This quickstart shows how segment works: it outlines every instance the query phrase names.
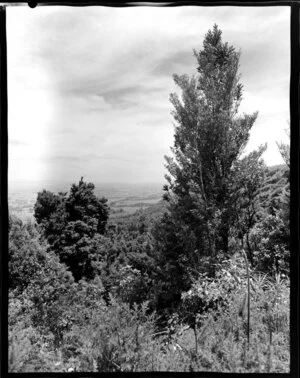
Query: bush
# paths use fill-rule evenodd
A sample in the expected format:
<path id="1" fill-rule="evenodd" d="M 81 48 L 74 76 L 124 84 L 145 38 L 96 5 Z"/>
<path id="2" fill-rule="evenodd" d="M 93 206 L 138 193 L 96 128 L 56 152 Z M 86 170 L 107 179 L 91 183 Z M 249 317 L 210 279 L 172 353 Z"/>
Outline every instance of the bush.
<path id="1" fill-rule="evenodd" d="M 290 260 L 289 242 L 290 238 L 288 225 L 284 221 L 282 217 L 280 217 L 278 213 L 274 215 L 269 215 L 259 223 L 251 230 L 250 237 L 250 242 L 252 246 L 254 258 L 254 264 L 257 270 L 273 275 L 282 273 L 289 276 L 289 258 Z"/>
<path id="2" fill-rule="evenodd" d="M 77 371 L 97 371 L 101 372 L 114 371 L 139 371 L 152 370 L 153 363 L 152 361 L 157 351 L 157 346 L 152 336 L 155 332 L 155 319 L 154 314 L 147 316 L 147 302 L 140 306 L 134 305 L 132 309 L 128 304 L 122 302 L 115 299 L 111 296 L 109 305 L 100 304 L 97 309 L 93 310 L 89 319 L 86 323 L 74 325 L 66 337 L 66 343 L 75 347 L 74 352 L 74 363 Z"/>
<path id="3" fill-rule="evenodd" d="M 247 299 L 246 282 L 242 275 L 231 278 L 232 270 L 222 269 L 223 281 L 221 275 L 214 280 L 202 279 L 202 282 L 195 283 L 190 291 L 183 295 L 183 303 L 197 303 L 197 299 L 202 303 L 218 302 L 221 297 L 225 295 L 221 304 L 204 312 L 199 313 L 198 317 L 194 316 L 195 322 L 194 329 L 187 332 L 177 340 L 189 358 L 190 368 L 194 371 L 198 370 L 228 372 L 268 372 L 285 373 L 289 372 L 289 283 L 287 279 L 278 275 L 272 280 L 265 275 L 252 274 L 251 281 L 250 304 L 250 342 L 247 341 Z"/>

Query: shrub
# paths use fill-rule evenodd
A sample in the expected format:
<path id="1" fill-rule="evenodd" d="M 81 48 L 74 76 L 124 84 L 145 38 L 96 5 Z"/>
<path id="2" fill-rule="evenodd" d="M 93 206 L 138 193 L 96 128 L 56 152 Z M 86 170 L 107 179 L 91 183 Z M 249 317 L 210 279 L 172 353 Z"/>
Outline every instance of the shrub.
<path id="1" fill-rule="evenodd" d="M 230 279 L 230 271 L 222 269 L 223 285 L 221 275 L 214 280 L 205 280 L 195 283 L 191 291 L 183 295 L 183 302 L 195 302 L 198 295 L 201 302 L 209 303 L 210 300 L 219 300 L 221 295 L 227 295 L 221 305 L 200 314 L 195 323 L 199 328 L 194 328 L 194 336 L 191 329 L 182 336 L 179 342 L 183 347 L 193 370 L 198 369 L 208 371 L 231 372 L 266 372 L 287 373 L 289 369 L 289 283 L 287 279 L 278 275 L 274 278 L 269 278 L 265 275 L 251 274 L 250 343 L 247 342 L 247 325 L 246 286 L 241 275 Z"/>
<path id="2" fill-rule="evenodd" d="M 99 304 L 98 308 L 94 310 L 86 323 L 74 325 L 71 330 L 67 335 L 66 342 L 70 345 L 76 346 L 74 355 L 77 357 L 75 363 L 77 371 L 98 371 L 102 372 L 113 371 L 143 371 L 152 369 L 154 357 L 157 351 L 157 346 L 152 336 L 155 332 L 155 328 L 154 315 L 147 315 L 147 303 L 140 305 L 134 305 L 132 308 L 127 304 L 115 299 L 111 296 L 109 305 Z"/>

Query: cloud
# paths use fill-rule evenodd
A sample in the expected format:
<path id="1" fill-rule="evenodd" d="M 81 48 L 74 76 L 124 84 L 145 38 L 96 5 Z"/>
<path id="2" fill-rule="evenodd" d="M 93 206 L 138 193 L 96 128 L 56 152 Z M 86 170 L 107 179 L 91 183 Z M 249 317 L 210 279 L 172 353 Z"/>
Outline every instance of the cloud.
<path id="1" fill-rule="evenodd" d="M 187 72 L 195 69 L 195 64 L 196 60 L 193 56 L 193 51 L 189 49 L 188 50 L 176 51 L 167 56 L 162 58 L 157 64 L 154 68 L 151 73 L 154 76 L 164 76 L 171 77 L 174 73 Z"/>
<path id="2" fill-rule="evenodd" d="M 139 103 L 139 94 L 152 91 L 156 92 L 161 88 L 153 88 L 149 90 L 145 84 L 140 84 L 131 85 L 123 87 L 113 90 L 105 90 L 104 92 L 100 92 L 101 96 L 110 104 L 122 108 L 135 105 Z"/>
<path id="3" fill-rule="evenodd" d="M 163 180 L 163 155 L 168 154 L 173 141 L 173 131 L 169 93 L 178 91 L 171 77 L 175 73 L 196 74 L 197 65 L 192 49 L 201 50 L 204 35 L 216 22 L 223 31 L 223 39 L 242 50 L 240 71 L 245 89 L 241 110 L 246 112 L 259 111 L 259 116 L 253 129 L 250 147 L 254 148 L 263 140 L 282 138 L 289 114 L 289 7 L 197 7 L 193 6 L 175 7 L 144 7 L 112 8 L 100 7 L 38 7 L 32 10 L 27 7 L 8 8 L 7 13 L 9 121 L 10 138 L 25 145 L 11 143 L 11 171 L 14 179 L 28 176 L 38 179 L 46 172 L 47 177 L 72 177 L 83 171 L 96 179 L 99 175 L 109 181 L 115 178 L 127 180 L 145 176 Z M 268 162 L 279 161 L 274 148 L 270 150 Z"/>

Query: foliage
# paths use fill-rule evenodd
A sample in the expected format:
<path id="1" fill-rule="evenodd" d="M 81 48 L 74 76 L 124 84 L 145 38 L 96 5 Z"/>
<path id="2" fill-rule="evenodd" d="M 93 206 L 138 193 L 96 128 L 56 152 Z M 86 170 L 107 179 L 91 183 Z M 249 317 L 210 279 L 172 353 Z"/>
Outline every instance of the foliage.
<path id="1" fill-rule="evenodd" d="M 240 254 L 237 253 L 227 260 L 222 258 L 221 262 L 216 263 L 216 268 L 217 270 L 214 278 L 208 276 L 204 273 L 200 273 L 188 291 L 182 293 L 182 299 L 180 309 L 180 313 L 184 320 L 194 327 L 198 320 L 201 322 L 202 316 L 206 317 L 208 311 L 213 310 L 216 314 L 226 306 L 228 305 L 228 295 L 240 286 L 244 286 L 246 274 L 244 259 Z"/>
<path id="2" fill-rule="evenodd" d="M 175 336 L 176 341 L 188 355 L 195 357 L 191 361 L 193 371 L 204 370 L 213 370 L 221 372 L 275 372 L 280 373 L 289 371 L 289 281 L 277 275 L 274 279 L 270 279 L 265 275 L 251 273 L 251 321 L 250 344 L 247 346 L 246 327 L 246 317 L 247 313 L 246 300 L 246 281 L 240 272 L 239 265 L 242 261 L 238 259 L 226 263 L 221 269 L 219 278 L 205 282 L 205 279 L 195 284 L 190 292 L 183 294 L 183 303 L 191 305 L 191 301 L 198 302 L 215 300 L 221 297 L 227 299 L 221 303 L 221 307 L 204 312 L 197 318 L 199 327 L 194 333 L 190 330 L 185 332 L 185 336 Z M 221 280 L 222 275 L 225 279 Z"/>
<path id="3" fill-rule="evenodd" d="M 149 298 L 149 294 L 152 284 L 152 275 L 156 268 L 153 254 L 152 239 L 146 228 L 140 228 L 141 224 L 133 219 L 129 224 L 118 225 L 115 229 L 111 229 L 104 235 L 98 235 L 95 239 L 95 251 L 92 262 L 93 271 L 101 278 L 105 289 L 106 297 L 110 291 L 116 296 L 120 296 L 125 300 L 132 305 L 135 302 L 140 303 Z"/>
<path id="4" fill-rule="evenodd" d="M 265 213 L 274 214 L 276 210 L 282 205 L 282 201 L 285 200 L 282 195 L 286 192 L 287 195 L 289 195 L 289 169 L 283 165 L 278 166 L 267 167 L 265 174 L 265 179 L 262 187 L 260 190 L 260 195 L 261 205 Z"/>
<path id="5" fill-rule="evenodd" d="M 67 271 L 65 266 L 61 264 L 56 256 L 52 254 L 48 254 L 44 268 L 34 276 L 23 295 L 29 298 L 32 303 L 31 318 L 33 326 L 38 329 L 40 333 L 53 335 L 53 343 L 56 345 L 60 344 L 62 339 L 64 330 L 68 323 L 68 318 L 65 313 L 69 311 L 69 305 L 65 299 L 72 300 L 72 294 L 75 290 L 73 277 L 71 273 Z"/>
<path id="6" fill-rule="evenodd" d="M 240 53 L 233 47 L 222 41 L 222 33 L 216 25 L 206 34 L 203 44 L 203 49 L 194 53 L 198 64 L 198 74 L 191 77 L 174 75 L 174 80 L 181 90 L 181 100 L 177 94 L 172 94 L 170 99 L 174 109 L 172 113 L 175 120 L 175 141 L 172 150 L 174 157 L 166 157 L 168 173 L 166 177 L 168 184 L 164 186 L 165 193 L 164 198 L 168 203 L 168 211 L 154 230 L 155 249 L 159 251 L 157 264 L 161 267 L 167 283 L 163 282 L 160 297 L 169 297 L 165 304 L 167 306 L 179 300 L 181 291 L 186 290 L 199 271 L 203 271 L 213 276 L 215 272 L 213 266 L 220 253 L 230 254 L 229 247 L 229 237 L 248 237 L 249 229 L 253 226 L 258 209 L 257 193 L 263 181 L 263 164 L 260 160 L 265 147 L 261 148 L 243 159 L 238 160 L 249 138 L 251 128 L 256 120 L 257 113 L 250 115 L 239 115 L 238 111 L 243 92 L 238 73 Z"/>
<path id="7" fill-rule="evenodd" d="M 222 310 L 217 306 L 201 314 L 197 320 L 197 327 L 192 328 L 181 314 L 170 319 L 166 330 L 162 332 L 156 329 L 157 319 L 155 313 L 149 314 L 147 304 L 131 306 L 110 296 L 109 303 L 105 303 L 101 297 L 102 291 L 98 283 L 93 284 L 84 282 L 78 288 L 77 300 L 73 301 L 73 306 L 70 310 L 74 317 L 71 327 L 64 332 L 64 341 L 56 350 L 50 347 L 51 337 L 43 336 L 30 326 L 22 328 L 21 336 L 16 336 L 21 327 L 15 328 L 12 337 L 14 341 L 12 349 L 16 349 L 17 343 L 26 347 L 27 354 L 18 351 L 18 360 L 15 356 L 10 371 L 66 371 L 70 368 L 74 371 L 96 372 L 163 371 L 206 371 L 231 372 L 268 372 L 287 373 L 289 369 L 289 282 L 278 276 L 274 279 L 252 273 L 251 278 L 251 330 L 249 347 L 247 343 L 245 321 L 246 317 L 244 272 L 241 259 L 237 256 L 232 261 L 228 261 L 219 267 L 219 277 L 214 281 L 204 278 L 193 286 L 192 291 L 183 296 L 183 302 L 187 303 L 187 299 L 195 300 L 198 295 L 207 301 L 214 300 L 222 294 L 226 300 L 222 305 Z M 223 286 L 218 288 L 222 276 L 228 278 L 222 282 Z"/>
<path id="8" fill-rule="evenodd" d="M 38 193 L 36 203 L 34 207 L 34 215 L 37 222 L 38 223 L 44 223 L 49 222 L 49 220 L 52 214 L 57 211 L 57 207 L 58 207 L 60 203 L 62 198 L 64 198 L 63 192 L 56 196 L 54 193 L 44 190 Z"/>
<path id="9" fill-rule="evenodd" d="M 142 275 L 141 271 L 137 269 L 133 269 L 130 265 L 126 265 L 121 267 L 119 271 L 114 277 L 114 283 L 111 287 L 111 293 L 120 298 L 123 302 L 131 304 L 136 303 L 140 303 L 148 297 L 147 295 L 149 290 L 150 279 L 146 273 Z"/>
<path id="10" fill-rule="evenodd" d="M 94 194 L 94 184 L 90 183 L 85 183 L 82 177 L 78 185 L 73 184 L 71 188 L 70 193 L 66 201 L 66 206 L 65 206 L 68 216 L 67 220 L 70 222 L 82 221 L 88 226 L 89 230 L 88 230 L 92 235 L 96 232 L 102 234 L 104 233 L 107 220 L 108 220 L 108 211 L 107 200 L 104 198 L 98 199 Z"/>
<path id="11" fill-rule="evenodd" d="M 77 371 L 98 371 L 102 372 L 111 371 L 140 371 L 147 370 L 147 365 L 150 365 L 153 357 L 153 344 L 152 335 L 154 332 L 154 315 L 147 315 L 147 303 L 140 306 L 135 305 L 132 309 L 126 304 L 111 297 L 109 306 L 103 307 L 94 312 L 89 321 L 80 326 L 74 326 L 67 336 L 71 343 L 75 343 L 77 347 L 76 351 L 78 364 Z"/>
<path id="12" fill-rule="evenodd" d="M 49 334 L 45 335 L 41 334 L 33 325 L 31 317 L 31 312 L 33 308 L 33 304 L 26 295 L 17 295 L 16 291 L 11 291 L 9 297 L 9 325 L 8 329 L 9 337 L 9 362 L 9 372 L 30 372 L 45 371 L 52 372 L 59 371 L 60 359 L 59 355 L 52 346 L 53 337 Z"/>
<path id="13" fill-rule="evenodd" d="M 290 242 L 290 186 L 288 180 L 289 170 L 284 167 L 276 167 L 267 171 L 265 183 L 260 193 L 261 202 L 261 206 L 263 210 L 263 215 L 250 231 L 249 236 L 249 243 L 250 247 L 253 252 L 253 264 L 257 270 L 267 273 L 273 276 L 278 273 L 283 273 L 289 276 Z"/>
<path id="14" fill-rule="evenodd" d="M 246 334 L 246 287 L 245 266 L 242 258 L 238 253 L 226 261 L 225 256 L 219 256 L 215 266 L 216 273 L 214 278 L 200 273 L 198 278 L 182 296 L 177 315 L 174 311 L 164 329 L 158 328 L 159 320 L 146 304 L 140 305 L 142 299 L 136 297 L 141 281 L 141 270 L 119 263 L 119 279 L 111 289 L 118 297 L 105 299 L 105 288 L 99 278 L 89 282 L 83 281 L 76 283 L 55 255 L 48 252 L 41 270 L 33 276 L 22 293 L 16 289 L 10 293 L 10 372 L 37 371 L 102 371 L 207 371 L 230 372 L 289 372 L 289 286 L 287 280 L 278 276 L 273 279 L 266 275 L 258 275 L 252 269 L 251 278 L 251 322 L 250 345 L 248 349 Z M 108 237 L 101 236 L 102 242 Z"/>
<path id="15" fill-rule="evenodd" d="M 29 223 L 24 224 L 21 220 L 13 216 L 10 216 L 9 221 L 9 253 L 8 257 L 9 277 L 8 276 L 10 289 L 16 289 L 21 292 L 27 287 L 30 281 L 40 270 L 44 264 L 46 259 L 46 247 L 40 243 L 40 236 L 33 224 Z"/>
<path id="16" fill-rule="evenodd" d="M 255 267 L 262 272 L 266 272 L 271 275 L 274 275 L 278 273 L 283 273 L 289 276 L 289 261 L 290 257 L 289 242 L 290 238 L 289 234 L 289 230 L 281 217 L 278 215 L 269 215 L 261 222 L 255 226 L 250 235 L 250 241 L 253 250 Z"/>
<path id="17" fill-rule="evenodd" d="M 97 251 L 95 236 L 104 233 L 108 217 L 108 208 L 106 198 L 98 199 L 94 194 L 94 185 L 91 183 L 85 183 L 82 177 L 78 185 L 73 184 L 68 197 L 66 192 L 55 195 L 51 192 L 45 191 L 38 193 L 37 201 L 35 205 L 35 218 L 42 228 L 45 236 L 50 245 L 51 249 L 59 255 L 61 262 L 66 263 L 71 270 L 76 281 L 84 277 L 91 279 L 95 276 L 92 265 L 93 256 Z"/>
<path id="18" fill-rule="evenodd" d="M 198 247 L 202 254 L 212 254 L 219 249 L 227 252 L 226 234 L 223 241 L 218 234 L 226 231 L 214 232 L 216 222 L 215 218 L 220 218 L 221 222 L 217 221 L 222 229 L 228 214 L 226 202 L 229 194 L 228 179 L 234 163 L 240 155 L 248 140 L 250 130 L 258 114 L 239 116 L 238 111 L 242 96 L 242 86 L 239 82 L 238 65 L 240 54 L 235 51 L 234 47 L 222 42 L 221 32 L 215 24 L 213 31 L 209 31 L 205 37 L 203 44 L 203 48 L 199 53 L 195 52 L 198 64 L 199 76 L 190 78 L 186 76 L 174 76 L 175 83 L 182 89 L 182 103 L 176 94 L 171 94 L 171 101 L 174 107 L 173 115 L 176 122 L 174 147 L 172 151 L 176 159 L 167 158 L 167 168 L 174 181 L 168 176 L 170 188 L 176 198 L 174 206 L 169 205 L 173 216 L 181 210 L 180 214 L 187 222 L 196 224 Z M 209 245 L 203 242 L 198 238 L 211 240 Z"/>
<path id="19" fill-rule="evenodd" d="M 246 249 L 248 258 L 252 266 L 254 263 L 253 253 L 249 239 L 250 234 L 252 229 L 258 221 L 262 219 L 263 215 L 263 209 L 261 203 L 261 195 L 260 191 L 264 183 L 266 167 L 264 161 L 260 158 L 266 149 L 266 145 L 261 147 L 257 150 L 252 152 L 243 158 L 235 162 L 233 168 L 230 189 L 231 194 L 230 198 L 231 208 L 234 212 L 235 226 L 231 228 L 229 235 L 241 241 L 240 246 Z"/>

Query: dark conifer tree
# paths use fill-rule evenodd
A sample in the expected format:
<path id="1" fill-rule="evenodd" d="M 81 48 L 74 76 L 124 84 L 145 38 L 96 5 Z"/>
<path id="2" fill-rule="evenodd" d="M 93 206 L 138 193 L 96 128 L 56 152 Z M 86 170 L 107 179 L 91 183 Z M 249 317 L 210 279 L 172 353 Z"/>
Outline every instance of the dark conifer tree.
<path id="1" fill-rule="evenodd" d="M 169 184 L 164 187 L 165 193 L 164 198 L 168 203 L 168 211 L 155 231 L 157 246 L 160 250 L 159 261 L 163 276 L 168 283 L 166 290 L 171 295 L 189 287 L 191 276 L 202 270 L 213 272 L 213 263 L 220 253 L 227 254 L 228 250 L 230 228 L 237 220 L 232 207 L 231 194 L 232 183 L 235 179 L 235 163 L 240 157 L 249 138 L 249 133 L 257 117 L 257 113 L 240 115 L 238 111 L 242 98 L 243 87 L 240 83 L 239 66 L 240 52 L 222 40 L 222 32 L 215 24 L 213 30 L 209 30 L 205 37 L 202 50 L 193 52 L 198 62 L 197 74 L 190 77 L 186 75 L 174 75 L 174 80 L 181 90 L 181 97 L 171 93 L 170 100 L 174 108 L 172 114 L 175 121 L 175 141 L 172 149 L 173 157 L 166 157 L 169 174 L 165 176 Z"/>

